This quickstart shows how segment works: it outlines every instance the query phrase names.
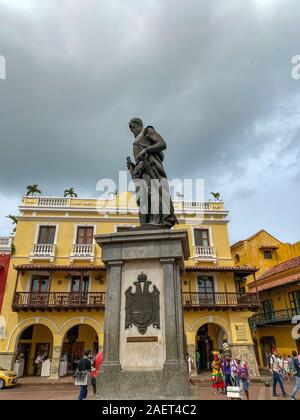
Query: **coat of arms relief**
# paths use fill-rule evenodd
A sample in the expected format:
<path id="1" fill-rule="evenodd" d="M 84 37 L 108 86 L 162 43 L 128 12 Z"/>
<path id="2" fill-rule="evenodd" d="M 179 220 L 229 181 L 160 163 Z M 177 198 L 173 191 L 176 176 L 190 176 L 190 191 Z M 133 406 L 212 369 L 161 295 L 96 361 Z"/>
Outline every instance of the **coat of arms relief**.
<path id="1" fill-rule="evenodd" d="M 141 335 L 146 335 L 148 327 L 152 325 L 155 328 L 160 329 L 160 293 L 157 287 L 153 284 L 153 291 L 150 292 L 149 288 L 152 282 L 148 281 L 147 274 L 141 273 L 138 277 L 136 282 L 133 283 L 137 290 L 133 294 L 133 286 L 130 286 L 125 293 L 126 297 L 125 312 L 125 329 L 128 329 L 135 325 Z"/>

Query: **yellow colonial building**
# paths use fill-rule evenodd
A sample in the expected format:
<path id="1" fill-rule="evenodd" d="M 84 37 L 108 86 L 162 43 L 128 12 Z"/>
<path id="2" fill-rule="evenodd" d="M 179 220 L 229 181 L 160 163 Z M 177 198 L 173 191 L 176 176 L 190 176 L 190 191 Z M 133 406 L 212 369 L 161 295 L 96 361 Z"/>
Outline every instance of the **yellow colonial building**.
<path id="1" fill-rule="evenodd" d="M 300 340 L 295 340 L 291 334 L 295 326 L 292 321 L 295 316 L 300 315 L 300 242 L 293 244 L 283 243 L 263 230 L 251 237 L 232 246 L 232 255 L 237 266 L 247 264 L 253 264 L 259 268 L 258 276 L 256 285 L 251 279 L 246 280 L 245 289 L 250 292 L 260 291 L 261 311 L 250 320 L 258 363 L 262 367 L 266 366 L 269 353 L 276 350 L 281 354 L 287 356 L 291 355 L 293 350 L 300 350 Z"/>
<path id="2" fill-rule="evenodd" d="M 94 235 L 111 233 L 131 229 L 139 224 L 138 210 L 132 197 L 128 193 L 105 200 L 70 198 L 27 197 L 22 200 L 14 242 L 15 252 L 11 260 L 2 311 L 6 324 L 5 333 L 0 340 L 0 366 L 19 369 L 21 375 L 33 375 L 34 362 L 39 354 L 45 361 L 35 373 L 56 378 L 70 373 L 76 366 L 76 361 L 87 348 L 95 353 L 103 346 L 103 332 L 105 312 L 106 268 L 101 259 L 101 250 L 94 242 Z M 228 235 L 228 213 L 221 202 L 189 202 L 177 201 L 174 206 L 180 223 L 174 228 L 188 231 L 191 257 L 182 271 L 182 287 L 186 345 L 187 350 L 196 360 L 196 349 L 200 354 L 200 369 L 208 369 L 212 350 L 221 349 L 225 339 L 231 345 L 233 352 L 242 354 L 249 363 L 253 375 L 258 374 L 249 320 L 259 308 L 258 294 L 246 292 L 243 287 L 244 278 L 252 275 L 254 283 L 256 269 L 250 265 L 235 266 L 231 253 Z"/>

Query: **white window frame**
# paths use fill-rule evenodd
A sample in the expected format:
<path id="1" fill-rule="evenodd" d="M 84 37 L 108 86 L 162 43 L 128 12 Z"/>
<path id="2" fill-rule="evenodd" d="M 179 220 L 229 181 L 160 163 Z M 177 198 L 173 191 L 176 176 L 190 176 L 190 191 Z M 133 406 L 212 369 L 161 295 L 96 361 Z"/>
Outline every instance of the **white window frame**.
<path id="1" fill-rule="evenodd" d="M 40 223 L 36 224 L 34 240 L 34 244 L 37 245 L 37 243 L 41 227 L 54 227 L 56 228 L 55 233 L 54 241 L 53 245 L 57 245 L 58 236 L 59 230 L 60 225 L 56 223 L 51 223 L 45 222 L 47 223 Z M 44 245 L 43 243 L 42 245 Z"/>
<path id="2" fill-rule="evenodd" d="M 210 247 L 214 247 L 213 238 L 213 234 L 212 227 L 205 227 L 201 226 L 203 227 L 193 227 L 193 232 L 192 236 L 193 246 L 194 247 L 196 246 L 195 239 L 195 230 L 208 230 L 209 234 L 209 237 Z"/>
<path id="3" fill-rule="evenodd" d="M 76 241 L 78 232 L 78 228 L 93 228 L 93 235 L 94 237 L 96 233 L 97 225 L 98 224 L 84 223 L 79 223 L 81 224 L 76 224 L 74 225 L 73 238 L 73 244 L 71 245 L 76 245 Z M 96 243 L 94 238 L 93 236 L 93 241 L 92 244 L 95 245 Z"/>

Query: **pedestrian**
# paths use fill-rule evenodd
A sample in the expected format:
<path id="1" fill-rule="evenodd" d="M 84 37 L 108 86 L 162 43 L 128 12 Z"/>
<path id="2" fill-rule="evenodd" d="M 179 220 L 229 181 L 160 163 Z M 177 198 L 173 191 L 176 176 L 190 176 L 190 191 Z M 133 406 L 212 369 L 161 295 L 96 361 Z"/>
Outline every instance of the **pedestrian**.
<path id="1" fill-rule="evenodd" d="M 277 392 L 277 384 L 279 383 L 283 396 L 285 399 L 287 396 L 282 380 L 282 370 L 281 365 L 282 363 L 280 358 L 277 352 L 276 352 L 272 355 L 271 362 L 271 372 L 273 376 L 273 397 L 278 397 Z"/>
<path id="2" fill-rule="evenodd" d="M 97 377 L 100 371 L 100 368 L 103 361 L 103 352 L 99 352 L 95 357 L 92 364 L 93 368 L 94 368 L 92 372 L 92 382 L 94 396 L 96 393 L 97 381 Z"/>
<path id="3" fill-rule="evenodd" d="M 189 381 L 192 385 L 196 385 L 195 384 L 192 379 L 192 375 L 194 370 L 194 362 L 192 358 L 190 357 L 189 353 L 187 353 L 186 358 L 186 359 L 188 366 L 189 377 Z"/>
<path id="4" fill-rule="evenodd" d="M 215 391 L 215 394 L 219 394 L 224 392 L 225 386 L 225 385 L 222 372 L 222 363 L 219 352 L 212 352 L 214 359 L 212 363 L 211 362 L 212 376 L 212 386 Z"/>
<path id="5" fill-rule="evenodd" d="M 222 369 L 225 380 L 225 384 L 226 392 L 228 387 L 232 387 L 233 386 L 232 373 L 232 361 L 230 356 L 226 356 L 223 362 Z"/>
<path id="6" fill-rule="evenodd" d="M 72 365 L 73 363 L 72 369 L 74 373 L 78 370 L 78 364 L 80 360 L 80 356 L 79 358 L 78 354 L 75 354 L 74 359 L 73 357 L 73 361 Z"/>
<path id="7" fill-rule="evenodd" d="M 88 391 L 88 375 L 92 368 L 92 364 L 89 358 L 91 351 L 85 351 L 82 359 L 79 361 L 78 366 L 78 370 L 79 374 L 81 374 L 83 379 L 84 385 L 80 385 L 80 392 L 78 400 L 85 400 L 87 399 Z"/>
<path id="8" fill-rule="evenodd" d="M 286 358 L 287 360 L 286 355 L 282 355 L 284 356 L 281 356 L 281 362 L 282 376 L 282 380 L 285 381 L 287 380 L 287 370 L 288 368 Z"/>
<path id="9" fill-rule="evenodd" d="M 249 390 L 250 384 L 250 378 L 248 366 L 246 362 L 242 360 L 242 358 L 239 354 L 235 359 L 233 363 L 233 372 L 236 384 L 238 387 L 242 388 L 246 396 L 247 400 L 251 399 L 250 398 Z"/>
<path id="10" fill-rule="evenodd" d="M 283 363 L 284 379 L 285 381 L 289 381 L 290 373 L 291 373 L 290 370 L 290 362 L 289 358 L 285 355 L 284 355 L 283 359 Z"/>
<path id="11" fill-rule="evenodd" d="M 197 374 L 200 375 L 201 365 L 201 358 L 199 350 L 197 350 L 196 353 L 196 362 L 197 370 Z"/>
<path id="12" fill-rule="evenodd" d="M 296 381 L 296 385 L 292 393 L 291 400 L 296 400 L 296 396 L 297 394 L 300 390 L 300 364 L 298 355 L 296 351 L 294 351 L 293 354 L 294 359 L 293 360 L 293 370 L 295 374 Z"/>
<path id="13" fill-rule="evenodd" d="M 272 353 L 269 353 L 267 356 L 267 366 L 271 371 L 271 363 L 272 357 Z"/>
<path id="14" fill-rule="evenodd" d="M 41 366 L 43 362 L 43 359 L 41 354 L 38 354 L 34 362 L 34 376 L 38 376 L 40 369 Z"/>

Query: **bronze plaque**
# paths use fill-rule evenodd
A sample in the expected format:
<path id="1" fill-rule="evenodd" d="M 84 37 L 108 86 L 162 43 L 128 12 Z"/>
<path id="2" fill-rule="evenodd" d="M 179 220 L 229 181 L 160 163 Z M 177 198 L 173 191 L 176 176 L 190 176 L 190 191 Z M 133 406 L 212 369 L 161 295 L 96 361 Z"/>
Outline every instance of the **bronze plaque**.
<path id="1" fill-rule="evenodd" d="M 128 343 L 143 343 L 158 342 L 158 337 L 128 337 L 127 340 Z"/>

